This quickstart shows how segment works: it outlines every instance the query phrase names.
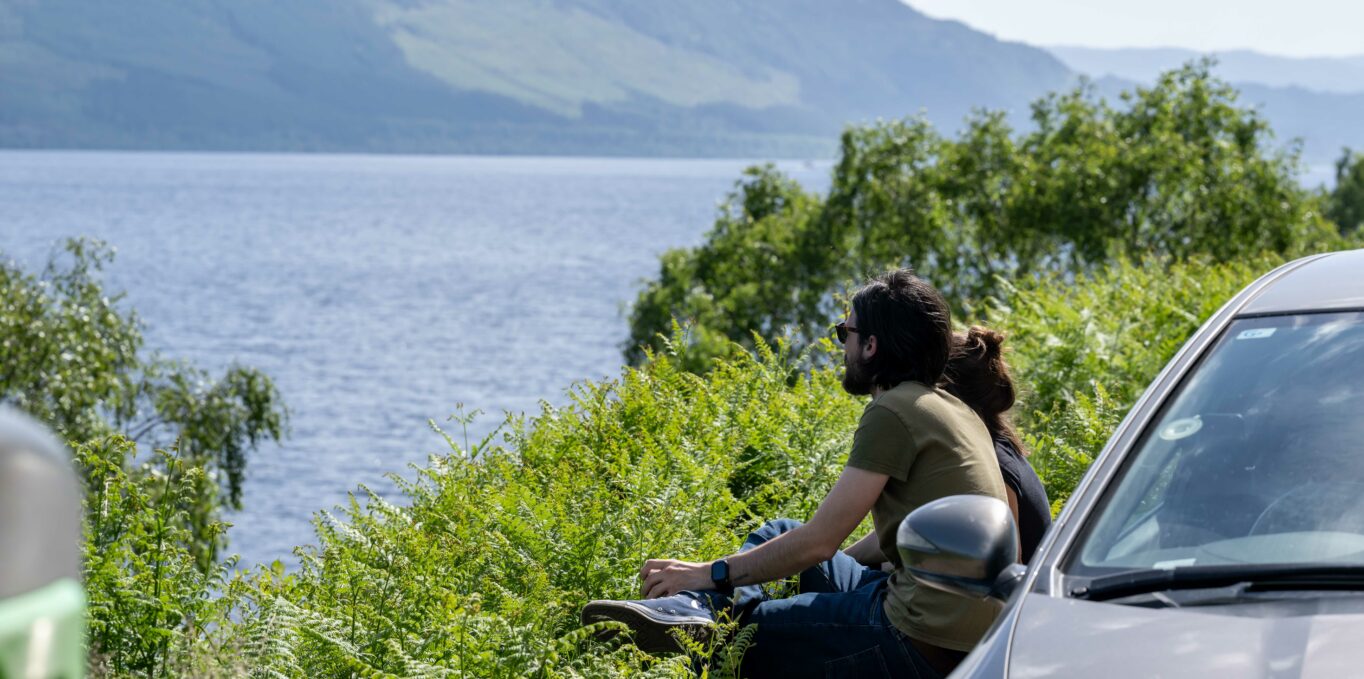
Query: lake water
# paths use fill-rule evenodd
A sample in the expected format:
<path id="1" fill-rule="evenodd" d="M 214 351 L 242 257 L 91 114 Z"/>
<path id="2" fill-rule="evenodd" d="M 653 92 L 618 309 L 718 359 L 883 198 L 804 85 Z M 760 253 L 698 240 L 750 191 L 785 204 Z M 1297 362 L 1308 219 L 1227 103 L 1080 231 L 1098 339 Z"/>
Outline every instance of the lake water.
<path id="1" fill-rule="evenodd" d="M 715 207 L 750 162 L 737 160 L 668 160 L 0 151 L 0 251 L 32 268 L 43 262 L 65 236 L 92 235 L 115 245 L 118 255 L 104 277 L 145 320 L 148 346 L 217 371 L 234 361 L 262 369 L 274 378 L 292 412 L 292 437 L 280 445 L 266 444 L 250 458 L 243 510 L 232 514 L 231 547 L 245 563 L 295 562 L 290 549 L 312 541 L 311 515 L 340 503 L 360 482 L 383 493 L 392 487 L 383 477 L 449 448 L 425 423 L 453 414 L 458 403 L 487 412 L 469 430 L 475 439 L 500 422 L 502 412 L 537 412 L 540 400 L 562 404 L 572 382 L 618 375 L 627 325 L 623 311 L 666 248 L 697 244 L 714 219 Z M 827 186 L 828 162 L 780 165 L 809 187 Z"/>

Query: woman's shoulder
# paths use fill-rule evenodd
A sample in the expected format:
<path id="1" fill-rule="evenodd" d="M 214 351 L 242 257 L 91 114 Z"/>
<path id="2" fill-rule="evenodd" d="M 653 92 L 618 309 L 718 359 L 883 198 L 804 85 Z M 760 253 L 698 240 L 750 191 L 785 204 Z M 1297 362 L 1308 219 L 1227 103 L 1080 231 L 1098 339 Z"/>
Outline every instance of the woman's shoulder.
<path id="1" fill-rule="evenodd" d="M 994 436 L 993 441 L 996 455 L 1002 474 L 1007 482 L 1018 491 L 1018 487 L 1031 469 L 1026 459 L 1011 440 L 1005 436 Z"/>
<path id="2" fill-rule="evenodd" d="M 1005 459 L 1027 463 L 1026 458 L 1009 437 L 1002 435 L 997 435 L 992 437 L 995 450 L 1002 463 Z"/>

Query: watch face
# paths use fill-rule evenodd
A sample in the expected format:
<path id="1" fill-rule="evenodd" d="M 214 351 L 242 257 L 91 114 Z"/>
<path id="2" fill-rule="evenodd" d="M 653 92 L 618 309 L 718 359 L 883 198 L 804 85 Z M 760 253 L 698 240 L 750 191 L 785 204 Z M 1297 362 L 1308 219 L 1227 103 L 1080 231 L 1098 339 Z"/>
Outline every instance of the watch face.
<path id="1" fill-rule="evenodd" d="M 717 560 L 711 564 L 711 578 L 714 583 L 724 583 L 729 580 L 728 563 L 724 560 Z"/>

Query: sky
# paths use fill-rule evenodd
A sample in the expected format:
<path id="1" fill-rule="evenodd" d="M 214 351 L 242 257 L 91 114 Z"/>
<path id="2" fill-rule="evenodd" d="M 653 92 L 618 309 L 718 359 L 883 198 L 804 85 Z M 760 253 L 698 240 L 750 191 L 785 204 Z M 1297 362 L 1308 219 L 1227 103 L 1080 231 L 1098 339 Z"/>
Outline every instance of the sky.
<path id="1" fill-rule="evenodd" d="M 1178 47 L 1204 51 L 1243 49 L 1295 57 L 1364 55 L 1364 0 L 1107 0 L 906 0 L 908 4 L 935 18 L 954 19 L 1003 39 L 1042 46 L 1133 47 Z"/>

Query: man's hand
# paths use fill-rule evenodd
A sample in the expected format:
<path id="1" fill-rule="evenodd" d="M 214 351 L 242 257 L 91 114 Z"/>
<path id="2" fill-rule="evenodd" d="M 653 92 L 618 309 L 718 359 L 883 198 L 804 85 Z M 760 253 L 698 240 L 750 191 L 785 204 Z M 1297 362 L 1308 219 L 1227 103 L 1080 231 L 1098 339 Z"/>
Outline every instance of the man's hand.
<path id="1" fill-rule="evenodd" d="M 642 581 L 641 592 L 644 599 L 650 599 L 673 595 L 685 590 L 694 591 L 713 589 L 714 584 L 710 577 L 710 563 L 698 563 L 667 559 L 652 559 L 645 562 L 641 569 L 640 576 Z"/>

